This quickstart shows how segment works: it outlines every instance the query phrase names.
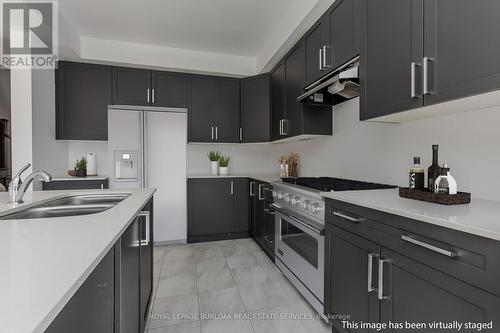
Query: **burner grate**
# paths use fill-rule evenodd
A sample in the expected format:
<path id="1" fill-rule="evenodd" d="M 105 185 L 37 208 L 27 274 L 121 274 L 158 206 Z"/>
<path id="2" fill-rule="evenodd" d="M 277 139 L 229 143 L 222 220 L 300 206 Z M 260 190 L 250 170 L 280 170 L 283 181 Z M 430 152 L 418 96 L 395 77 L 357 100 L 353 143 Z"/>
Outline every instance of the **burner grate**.
<path id="1" fill-rule="evenodd" d="M 282 181 L 288 183 L 306 187 L 321 191 L 343 191 L 362 190 L 379 189 L 394 188 L 397 186 L 367 182 L 346 179 L 326 177 L 301 177 L 297 178 L 283 178 Z"/>

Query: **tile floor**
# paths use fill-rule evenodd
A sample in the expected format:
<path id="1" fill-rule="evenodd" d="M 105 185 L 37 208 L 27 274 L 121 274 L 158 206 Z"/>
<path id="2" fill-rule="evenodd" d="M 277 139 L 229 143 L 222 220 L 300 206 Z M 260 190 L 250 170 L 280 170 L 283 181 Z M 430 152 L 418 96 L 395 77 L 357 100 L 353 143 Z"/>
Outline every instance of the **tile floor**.
<path id="1" fill-rule="evenodd" d="M 154 296 L 148 328 L 149 333 L 195 333 L 253 332 L 257 333 L 302 332 L 331 332 L 331 328 L 326 325 L 323 320 L 316 318 L 316 314 L 299 293 L 287 280 L 252 239 L 243 239 L 214 242 L 154 247 Z"/>

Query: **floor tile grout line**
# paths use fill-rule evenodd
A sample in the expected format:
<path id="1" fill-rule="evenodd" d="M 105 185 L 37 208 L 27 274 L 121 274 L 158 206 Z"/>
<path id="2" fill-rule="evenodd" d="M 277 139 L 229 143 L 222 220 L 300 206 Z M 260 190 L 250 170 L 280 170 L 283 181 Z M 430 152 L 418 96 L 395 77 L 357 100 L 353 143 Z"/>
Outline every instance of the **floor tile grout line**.
<path id="1" fill-rule="evenodd" d="M 233 279 L 234 285 L 235 283 L 235 288 L 242 303 L 245 310 L 245 313 L 248 314 L 248 310 L 243 299 L 241 295 L 232 270 L 230 267 L 229 269 Z M 254 325 L 250 319 L 248 319 L 250 322 L 253 332 L 256 333 L 256 329 L 255 329 Z"/>

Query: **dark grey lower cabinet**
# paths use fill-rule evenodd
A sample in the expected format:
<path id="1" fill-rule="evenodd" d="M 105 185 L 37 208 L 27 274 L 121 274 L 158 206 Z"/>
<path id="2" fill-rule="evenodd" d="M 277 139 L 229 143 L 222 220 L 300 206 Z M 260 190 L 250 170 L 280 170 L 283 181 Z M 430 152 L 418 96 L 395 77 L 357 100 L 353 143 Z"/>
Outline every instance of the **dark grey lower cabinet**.
<path id="1" fill-rule="evenodd" d="M 153 203 L 152 199 L 144 207 L 115 244 L 98 265 L 61 311 L 45 332 L 50 333 L 140 333 L 144 332 L 148 316 L 152 290 L 153 248 L 152 250 L 153 228 Z"/>
<path id="2" fill-rule="evenodd" d="M 114 251 L 112 248 L 102 260 L 50 325 L 45 332 L 48 333 L 65 333 L 69 332 L 76 333 L 114 333 Z"/>
<path id="3" fill-rule="evenodd" d="M 188 179 L 188 242 L 206 241 L 246 237 L 249 237 L 249 227 L 247 218 L 248 214 L 247 198 L 248 188 L 248 180 L 245 178 L 221 178 L 217 179 L 209 178 L 203 179 Z"/>
<path id="4" fill-rule="evenodd" d="M 453 230 L 438 227 L 342 202 L 327 200 L 325 243 L 325 313 L 330 315 L 349 316 L 350 325 L 343 325 L 341 319 L 333 319 L 334 332 L 373 332 L 368 329 L 355 328 L 355 324 L 366 323 L 424 323 L 428 325 L 434 321 L 448 323 L 455 321 L 462 323 L 472 322 L 479 323 L 500 322 L 500 300 L 497 285 L 489 283 L 499 279 L 498 270 L 485 263 L 497 261 L 499 246 L 497 242 Z M 382 332 L 413 332 L 418 330 L 403 327 L 388 327 Z M 434 331 L 429 326 L 418 331 Z M 438 330 L 446 333 L 457 330 Z M 475 331 L 463 329 L 468 332 Z"/>
<path id="5" fill-rule="evenodd" d="M 251 235 L 264 252 L 274 261 L 274 253 L 275 249 L 274 234 L 275 228 L 274 211 L 270 205 L 272 204 L 273 200 L 272 198 L 271 185 L 265 182 L 255 180 L 251 180 L 250 184 L 252 185 L 250 195 L 252 206 L 250 208 L 252 211 L 250 225 Z"/>
<path id="6" fill-rule="evenodd" d="M 119 319 L 116 324 L 119 325 L 119 332 L 124 333 L 135 333 L 139 331 L 141 321 L 140 316 L 140 281 L 141 277 L 140 270 L 140 258 L 141 256 L 139 244 L 140 238 L 140 219 L 136 218 L 123 235 L 120 241 L 120 263 L 118 271 L 119 285 Z"/>
<path id="7" fill-rule="evenodd" d="M 375 292 L 367 293 L 368 261 L 368 254 L 379 252 L 379 245 L 328 224 L 327 223 L 325 233 L 325 259 L 327 264 L 325 271 L 325 290 L 325 312 L 328 314 L 349 315 L 351 321 L 360 322 L 377 322 L 379 314 L 379 303 Z M 333 326 L 340 332 L 370 332 L 366 329 L 343 329 L 340 321 L 334 321 Z M 373 276 L 375 276 L 376 264 L 372 269 Z"/>
<path id="8" fill-rule="evenodd" d="M 382 294 L 384 299 L 380 301 L 380 314 L 382 322 L 402 322 L 429 323 L 434 321 L 448 323 L 455 321 L 462 322 L 487 323 L 491 321 L 497 326 L 500 321 L 500 298 L 492 295 L 475 287 L 465 283 L 391 250 L 382 247 L 381 256 L 382 260 L 386 261 L 381 268 L 383 279 L 383 285 Z M 387 332 L 393 332 L 404 331 L 394 329 Z"/>

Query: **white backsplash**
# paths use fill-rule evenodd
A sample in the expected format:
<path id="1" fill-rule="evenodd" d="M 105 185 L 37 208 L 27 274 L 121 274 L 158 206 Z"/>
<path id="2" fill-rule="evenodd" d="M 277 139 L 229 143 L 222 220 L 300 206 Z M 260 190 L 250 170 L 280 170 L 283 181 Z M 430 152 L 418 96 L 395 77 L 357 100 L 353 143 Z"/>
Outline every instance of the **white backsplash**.
<path id="1" fill-rule="evenodd" d="M 107 150 L 107 142 L 100 142 L 68 141 L 68 169 L 73 169 L 77 160 L 82 158 L 90 153 L 94 153 L 96 155 L 97 167 L 97 171 L 98 175 L 106 176 L 110 176 L 110 171 L 108 167 Z"/>

